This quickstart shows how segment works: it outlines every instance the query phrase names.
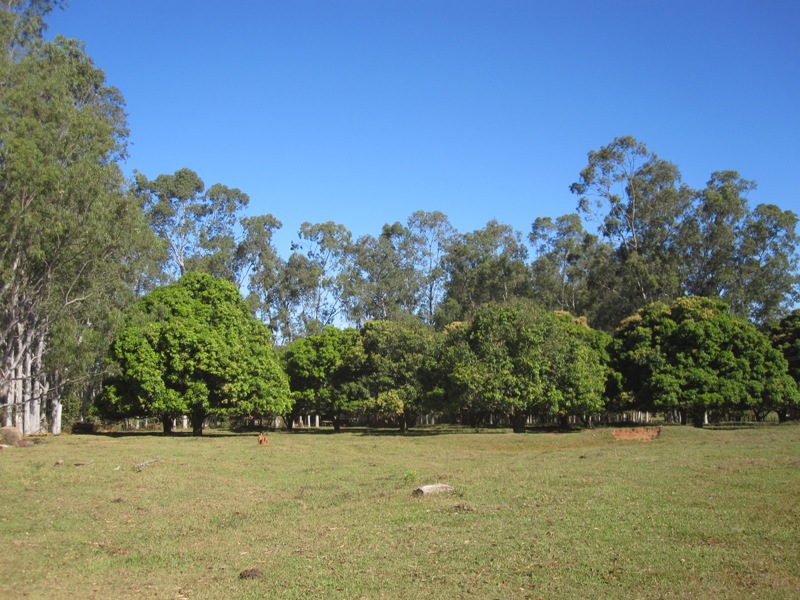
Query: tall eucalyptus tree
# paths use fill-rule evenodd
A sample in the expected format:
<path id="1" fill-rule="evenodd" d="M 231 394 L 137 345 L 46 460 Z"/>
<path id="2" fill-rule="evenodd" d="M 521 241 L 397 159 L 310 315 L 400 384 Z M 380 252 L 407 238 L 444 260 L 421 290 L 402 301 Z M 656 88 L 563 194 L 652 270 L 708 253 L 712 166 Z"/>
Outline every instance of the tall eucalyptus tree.
<path id="1" fill-rule="evenodd" d="M 124 180 L 117 162 L 125 156 L 127 130 L 123 99 L 117 90 L 107 84 L 104 73 L 94 65 L 81 42 L 59 36 L 49 43 L 42 38 L 45 17 L 60 2 L 11 0 L 0 5 L 0 33 L 3 50 L 0 61 L 0 231 L 0 396 L 4 410 L 4 424 L 15 424 L 25 433 L 41 432 L 49 422 L 51 432 L 60 433 L 63 387 L 87 377 L 76 361 L 58 361 L 65 356 L 77 357 L 86 347 L 89 332 L 114 314 L 114 308 L 125 303 L 141 268 L 138 263 L 151 244 L 138 202 L 124 194 Z"/>

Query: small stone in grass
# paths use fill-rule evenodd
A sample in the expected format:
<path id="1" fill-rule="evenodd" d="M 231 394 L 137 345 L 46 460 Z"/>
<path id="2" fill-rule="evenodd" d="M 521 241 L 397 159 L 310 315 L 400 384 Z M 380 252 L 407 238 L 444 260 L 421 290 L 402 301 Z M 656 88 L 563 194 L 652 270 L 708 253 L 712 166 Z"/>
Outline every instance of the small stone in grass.
<path id="1" fill-rule="evenodd" d="M 438 483 L 440 484 L 434 484 L 423 486 L 414 490 L 413 494 L 418 496 L 423 495 L 454 492 L 454 488 L 450 485 L 444 484 Z"/>

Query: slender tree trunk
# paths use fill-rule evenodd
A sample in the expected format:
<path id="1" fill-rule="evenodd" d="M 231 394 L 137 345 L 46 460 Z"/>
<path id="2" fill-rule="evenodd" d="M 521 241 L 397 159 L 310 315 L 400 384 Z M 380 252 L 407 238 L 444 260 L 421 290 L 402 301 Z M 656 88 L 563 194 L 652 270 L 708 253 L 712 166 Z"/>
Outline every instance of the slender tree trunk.
<path id="1" fill-rule="evenodd" d="M 30 352 L 26 350 L 22 360 L 21 382 L 22 386 L 22 395 L 21 399 L 22 407 L 22 432 L 24 436 L 32 433 L 33 407 L 31 371 L 31 357 Z"/>
<path id="2" fill-rule="evenodd" d="M 18 362 L 14 370 L 14 377 L 12 383 L 12 392 L 11 397 L 14 409 L 13 420 L 13 425 L 22 432 L 23 428 L 23 422 L 24 418 L 23 414 L 24 410 L 23 395 L 23 382 L 22 365 Z"/>
<path id="3" fill-rule="evenodd" d="M 341 416 L 338 414 L 334 414 L 332 417 L 332 425 L 333 423 L 334 432 L 340 432 L 341 426 Z"/>
<path id="4" fill-rule="evenodd" d="M 46 430 L 46 405 L 45 407 L 47 385 L 46 378 L 43 368 L 43 356 L 45 345 L 44 334 L 38 333 L 32 349 L 31 380 L 31 419 L 32 433 L 40 433 Z"/>
<path id="5" fill-rule="evenodd" d="M 2 400 L 3 420 L 3 427 L 11 427 L 13 424 L 13 416 L 14 410 L 11 393 L 12 389 L 11 382 L 5 376 L 0 384 L 0 400 Z M 6 373 L 10 373 L 10 371 L 7 367 L 4 371 Z M 6 368 L 8 365 L 6 362 Z"/>
<path id="6" fill-rule="evenodd" d="M 51 399 L 50 408 L 50 433 L 54 435 L 60 435 L 62 426 L 62 407 L 61 396 L 59 386 L 56 386 L 56 390 Z"/>

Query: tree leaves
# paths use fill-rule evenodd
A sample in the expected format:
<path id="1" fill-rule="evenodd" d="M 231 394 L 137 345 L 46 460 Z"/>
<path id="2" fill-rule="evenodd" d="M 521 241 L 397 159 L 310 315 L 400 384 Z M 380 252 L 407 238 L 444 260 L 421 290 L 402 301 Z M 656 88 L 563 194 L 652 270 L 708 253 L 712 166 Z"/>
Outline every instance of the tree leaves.
<path id="1" fill-rule="evenodd" d="M 133 416 L 152 415 L 171 420 L 181 414 L 191 413 L 195 433 L 201 433 L 203 420 L 211 413 L 258 416 L 285 413 L 291 405 L 288 383 L 273 351 L 270 336 L 265 326 L 253 318 L 234 285 L 222 279 L 216 279 L 205 273 L 191 272 L 173 284 L 155 290 L 139 301 L 128 321 L 117 334 L 110 356 L 120 374 L 107 382 L 105 400 L 98 405 L 100 413 Z"/>

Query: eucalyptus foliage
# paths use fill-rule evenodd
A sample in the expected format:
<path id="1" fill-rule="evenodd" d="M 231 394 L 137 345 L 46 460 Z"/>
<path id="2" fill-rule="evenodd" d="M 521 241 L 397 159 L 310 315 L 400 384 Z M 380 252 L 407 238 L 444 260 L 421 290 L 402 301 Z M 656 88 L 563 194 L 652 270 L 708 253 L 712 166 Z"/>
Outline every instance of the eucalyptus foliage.
<path id="1" fill-rule="evenodd" d="M 95 67 L 81 42 L 58 36 L 50 43 L 42 38 L 45 17 L 58 2 L 12 0 L 0 6 L 0 81 L 0 241 L 0 393 L 4 406 L 4 425 L 16 425 L 25 433 L 39 432 L 48 425 L 52 433 L 60 432 L 63 394 L 85 391 L 97 376 L 98 353 L 115 322 L 115 314 L 127 302 L 146 267 L 152 240 L 137 202 L 124 194 L 124 181 L 118 163 L 126 154 L 127 125 L 121 93 L 107 84 L 104 72 Z"/>

